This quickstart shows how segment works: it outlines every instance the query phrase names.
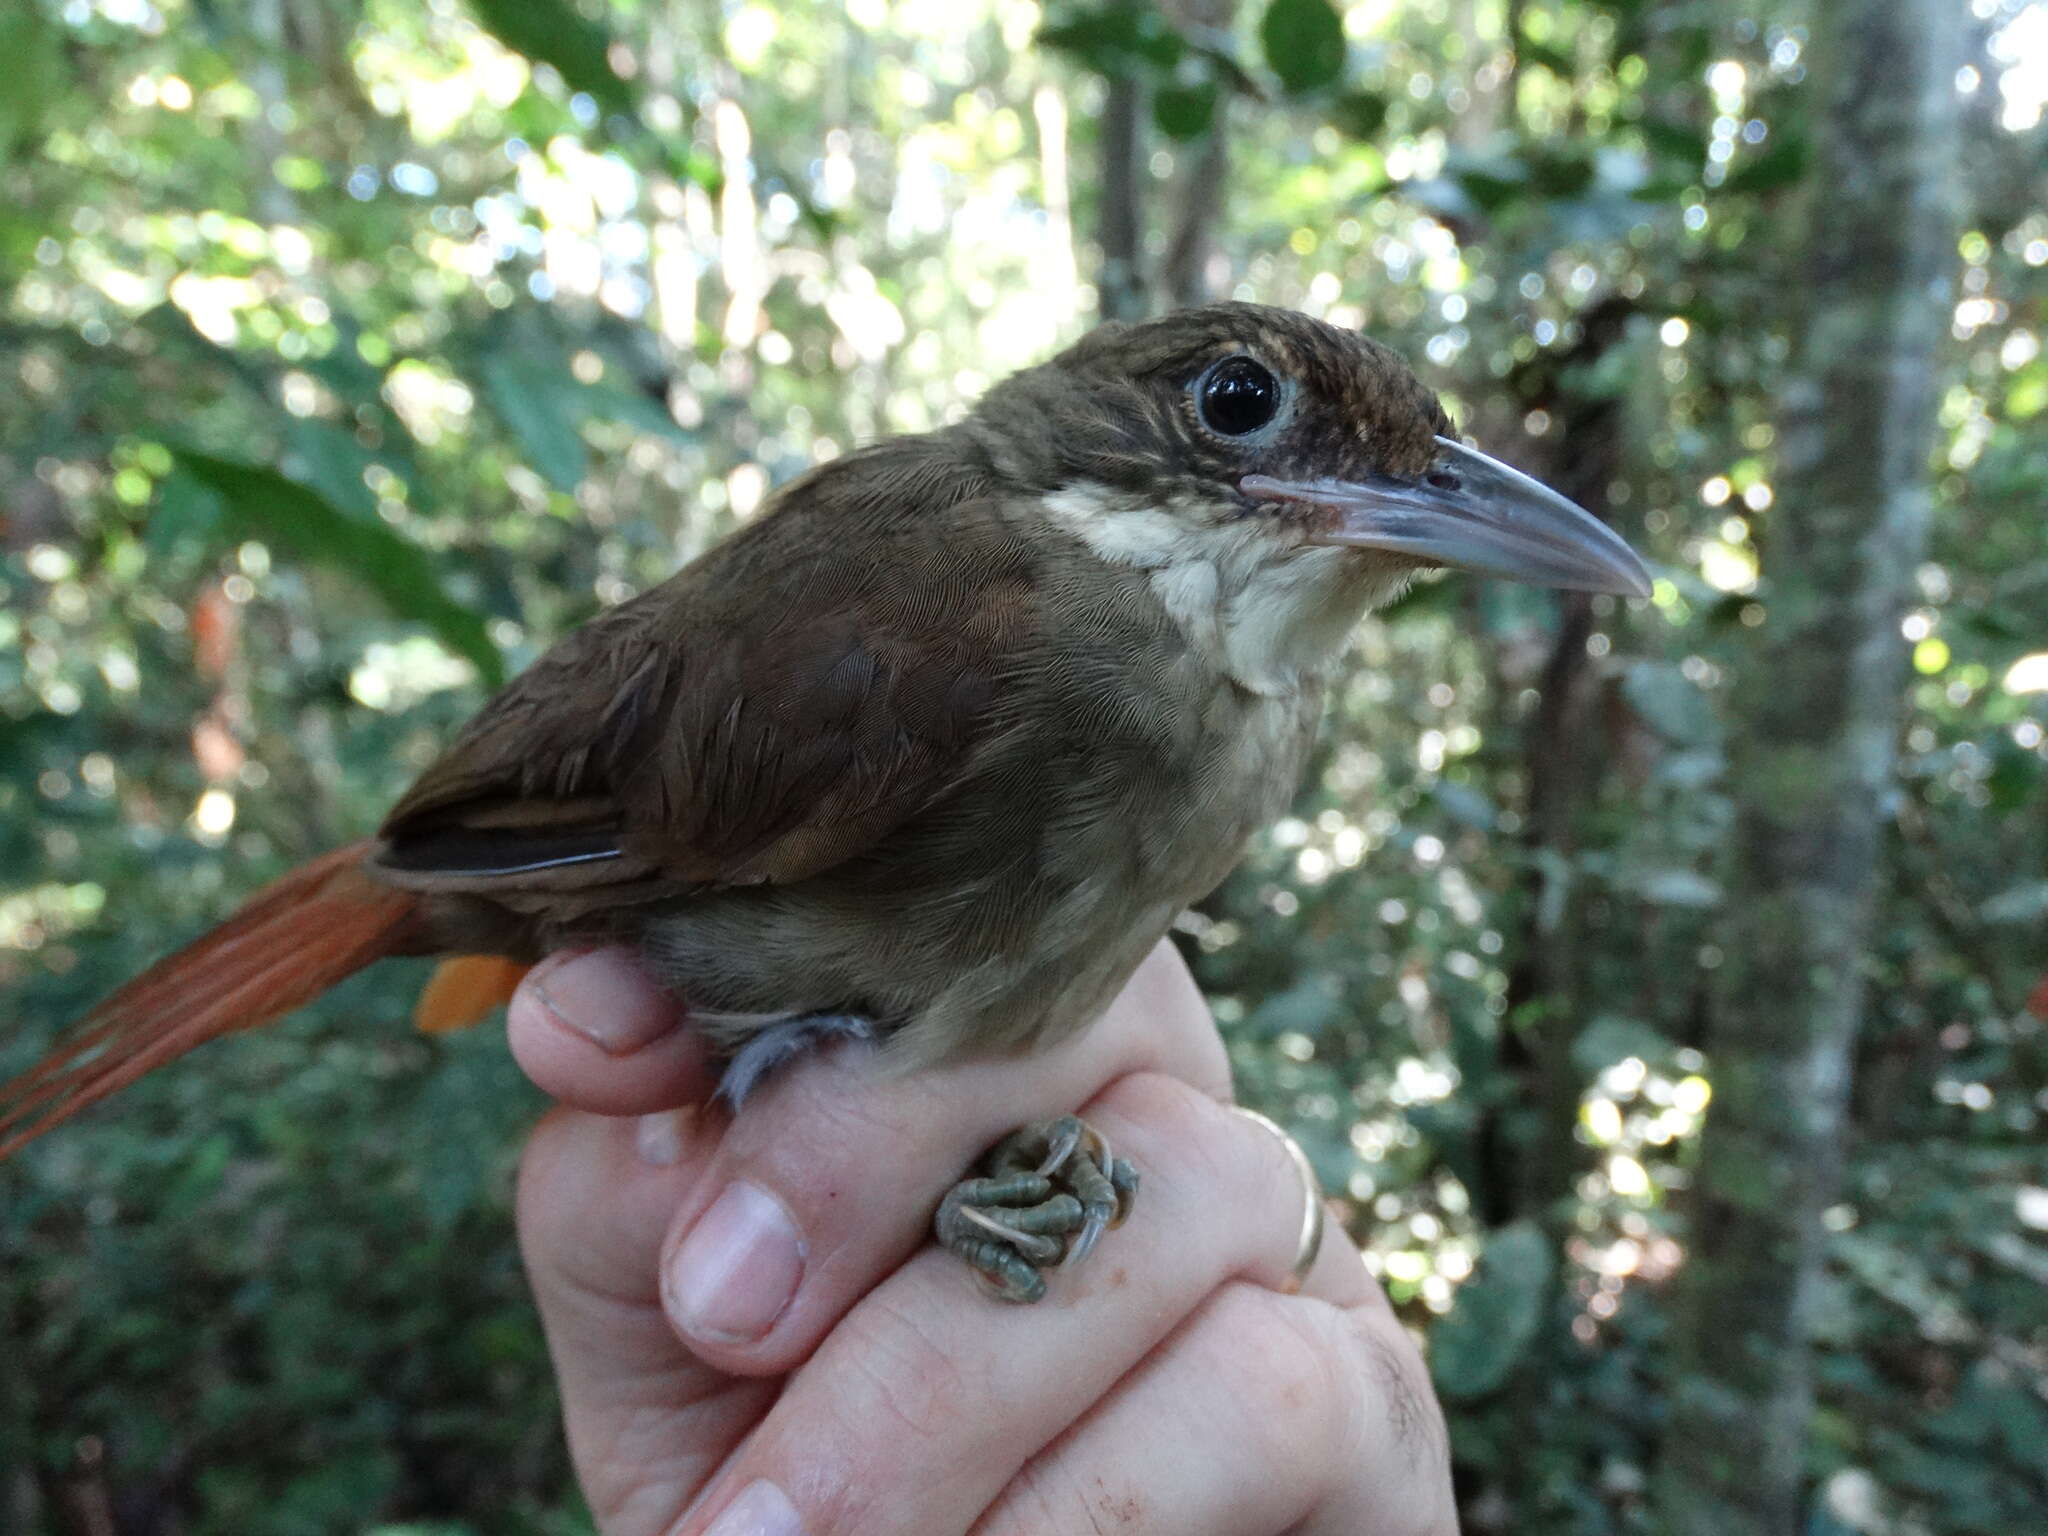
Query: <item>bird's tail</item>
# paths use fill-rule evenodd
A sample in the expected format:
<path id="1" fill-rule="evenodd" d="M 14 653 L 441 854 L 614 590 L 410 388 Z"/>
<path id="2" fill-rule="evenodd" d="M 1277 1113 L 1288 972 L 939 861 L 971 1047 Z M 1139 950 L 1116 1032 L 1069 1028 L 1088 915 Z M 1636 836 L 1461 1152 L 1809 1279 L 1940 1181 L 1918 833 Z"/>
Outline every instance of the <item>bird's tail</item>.
<path id="1" fill-rule="evenodd" d="M 419 926 L 418 897 L 377 883 L 360 865 L 367 845 L 359 842 L 336 850 L 296 869 L 254 896 L 223 924 L 153 966 L 100 1004 L 33 1068 L 0 1088 L 0 1158 L 145 1074 L 211 1039 L 272 1022 L 382 957 L 407 952 Z"/>

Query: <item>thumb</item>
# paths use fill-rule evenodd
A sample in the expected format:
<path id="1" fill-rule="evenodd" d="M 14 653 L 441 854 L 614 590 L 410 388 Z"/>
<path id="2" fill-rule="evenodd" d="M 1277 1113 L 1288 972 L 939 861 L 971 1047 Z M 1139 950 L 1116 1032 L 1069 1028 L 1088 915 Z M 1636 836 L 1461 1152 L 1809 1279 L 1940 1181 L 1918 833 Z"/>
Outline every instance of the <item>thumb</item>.
<path id="1" fill-rule="evenodd" d="M 716 1077 L 700 1033 L 688 1027 L 685 1007 L 659 985 L 629 949 L 612 948 L 558 951 L 533 968 L 517 987 L 507 1012 L 507 1034 L 514 1056 L 528 1076 L 556 1101 L 603 1115 L 636 1115 L 709 1100 Z"/>

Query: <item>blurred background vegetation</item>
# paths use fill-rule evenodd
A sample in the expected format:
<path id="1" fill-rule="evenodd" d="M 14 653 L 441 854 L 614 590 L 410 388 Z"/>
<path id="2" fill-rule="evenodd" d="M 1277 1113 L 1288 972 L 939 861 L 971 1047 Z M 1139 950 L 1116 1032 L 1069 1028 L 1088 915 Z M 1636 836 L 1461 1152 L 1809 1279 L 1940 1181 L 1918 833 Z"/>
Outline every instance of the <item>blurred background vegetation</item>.
<path id="1" fill-rule="evenodd" d="M 1231 1042 L 1245 1094 L 1298 1129 L 1404 1315 L 1428 1334 L 1470 1531 L 1606 1534 L 1678 1527 L 1717 1456 L 1715 1414 L 1678 1409 L 1689 1369 L 1723 1354 L 1779 1371 L 1800 1413 L 1795 1522 L 1739 1527 L 1900 1536 L 2048 1529 L 2048 521 L 2048 4 L 1954 0 L 1950 162 L 1932 352 L 1931 523 L 1901 618 L 1884 607 L 1883 790 L 1860 1030 L 1788 1059 L 1724 981 L 1746 906 L 1738 764 L 1756 761 L 1774 605 L 1805 589 L 1780 492 L 1789 378 L 1837 183 L 1817 149 L 1825 69 L 1800 0 L 1046 0 L 618 0 L 3 0 L 0 58 L 0 1071 L 19 1070 L 66 1020 L 289 864 L 364 831 L 488 689 L 570 625 L 666 575 L 805 466 L 887 433 L 925 429 L 1097 320 L 1233 293 L 1360 325 L 1410 355 L 1470 434 L 1600 509 L 1654 559 L 1656 598 L 1632 607 L 1465 580 L 1430 583 L 1365 632 L 1302 801 L 1182 934 Z M 583 1532 L 508 1221 L 511 1159 L 539 1106 L 491 1030 L 428 1040 L 405 1022 L 419 969 L 393 963 L 272 1032 L 215 1046 L 0 1168 L 0 1530 L 70 1533 Z M 1703 1123 L 1732 1082 L 1800 1106 L 1829 1061 L 1854 1071 L 1843 1113 L 1773 1175 L 1812 1240 L 1794 1254 L 1745 1252 L 1738 1223 L 1695 1245 Z M 1783 1296 L 1800 1296 L 1792 1335 L 1750 1330 Z"/>

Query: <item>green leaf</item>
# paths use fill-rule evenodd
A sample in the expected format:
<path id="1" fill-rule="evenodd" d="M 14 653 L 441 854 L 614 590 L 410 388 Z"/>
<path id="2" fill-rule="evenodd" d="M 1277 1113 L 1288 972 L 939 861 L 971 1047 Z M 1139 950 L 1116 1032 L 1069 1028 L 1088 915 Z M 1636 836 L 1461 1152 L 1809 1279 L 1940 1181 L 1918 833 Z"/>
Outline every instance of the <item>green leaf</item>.
<path id="1" fill-rule="evenodd" d="M 1709 741 L 1717 734 L 1715 717 L 1705 694 L 1673 664 L 1643 659 L 1630 665 L 1623 679 L 1622 696 L 1650 728 L 1676 745 L 1692 745 Z"/>
<path id="2" fill-rule="evenodd" d="M 1490 1236 L 1473 1277 L 1459 1289 L 1453 1309 L 1436 1326 L 1430 1336 L 1430 1367 L 1440 1393 L 1455 1400 L 1469 1400 L 1490 1394 L 1504 1383 L 1535 1337 L 1555 1262 L 1550 1243 L 1533 1221 L 1523 1220 L 1498 1229 Z"/>
<path id="3" fill-rule="evenodd" d="M 1953 1343 L 1970 1338 L 1975 1328 L 1946 1276 L 1916 1252 L 1903 1249 L 1879 1233 L 1853 1230 L 1833 1235 L 1829 1244 L 1830 1252 L 1860 1285 L 1899 1308 L 1928 1340 Z"/>
<path id="4" fill-rule="evenodd" d="M 213 499 L 216 509 L 211 531 L 232 540 L 256 538 L 280 548 L 302 563 L 327 566 L 353 576 L 374 590 L 397 616 L 423 625 L 452 650 L 473 661 L 486 684 L 494 687 L 503 677 L 503 662 L 481 615 L 448 597 L 428 556 L 382 522 L 352 519 L 313 489 L 268 468 L 221 459 L 186 448 L 173 447 L 176 469 L 166 483 L 166 495 L 181 473 Z M 198 500 L 181 489 L 183 513 L 190 520 Z"/>
<path id="5" fill-rule="evenodd" d="M 664 406 L 643 393 L 606 380 L 588 385 L 576 379 L 558 354 L 504 348 L 488 354 L 481 365 L 485 396 L 521 442 L 533 467 L 557 489 L 573 493 L 588 470 L 588 452 L 579 428 L 588 420 L 619 421 L 648 434 L 688 443 L 692 436 L 675 422 Z"/>
<path id="6" fill-rule="evenodd" d="M 1575 61 L 1565 50 L 1548 43 L 1535 41 L 1525 36 L 1516 40 L 1514 46 L 1516 56 L 1522 64 L 1542 67 L 1566 82 L 1574 81 L 1577 71 Z"/>
<path id="7" fill-rule="evenodd" d="M 1085 9 L 1064 8 L 1048 18 L 1037 36 L 1041 46 L 1065 53 L 1096 73 L 1115 78 L 1130 78 L 1152 71 L 1169 71 L 1187 52 L 1187 43 L 1152 6 L 1124 0 Z"/>
<path id="8" fill-rule="evenodd" d="M 181 547 L 214 544 L 224 511 L 223 499 L 206 482 L 176 466 L 158 487 L 156 511 L 150 518 L 143 541 L 151 559 L 164 560 Z"/>
<path id="9" fill-rule="evenodd" d="M 1707 136 L 1682 123 L 1670 119 L 1652 116 L 1644 118 L 1638 126 L 1647 146 L 1653 154 L 1684 168 L 1690 173 L 1695 172 L 1706 163 L 1708 144 Z"/>
<path id="10" fill-rule="evenodd" d="M 0 164 L 12 159 L 18 152 L 30 151 L 41 142 L 49 108 L 68 88 L 69 65 L 56 26 L 48 20 L 37 0 L 17 0 L 0 13 L 0 53 L 7 61 L 8 84 L 0 92 Z"/>
<path id="11" fill-rule="evenodd" d="M 1332 123 L 1341 131 L 1354 138 L 1367 141 L 1374 139 L 1383 127 L 1389 111 L 1389 100 L 1381 94 L 1363 91 L 1351 91 L 1343 94 L 1332 103 L 1329 114 Z"/>
<path id="12" fill-rule="evenodd" d="M 1719 190 L 1725 194 L 1760 194 L 1781 190 L 1797 182 L 1804 176 L 1810 156 L 1808 141 L 1803 137 L 1787 133 L 1780 136 L 1761 153 L 1747 161 L 1729 174 Z"/>
<path id="13" fill-rule="evenodd" d="M 1484 793 L 1469 785 L 1439 778 L 1430 785 L 1430 792 L 1439 807 L 1453 820 L 1480 830 L 1491 830 L 1497 821 L 1497 808 Z"/>
<path id="14" fill-rule="evenodd" d="M 2007 387 L 2005 408 L 2007 416 L 2015 420 L 2030 419 L 2048 408 L 2048 359 L 2042 359 L 2016 371 Z"/>
<path id="15" fill-rule="evenodd" d="M 270 1529 L 281 1531 L 313 1531 L 343 1529 L 361 1510 L 377 1507 L 399 1479 L 400 1469 L 396 1453 L 380 1446 L 361 1446 L 332 1451 L 286 1483 L 267 1513 Z"/>
<path id="16" fill-rule="evenodd" d="M 632 93 L 612 67 L 608 56 L 613 40 L 604 29 L 561 0 L 471 0 L 482 24 L 507 46 L 533 60 L 550 64 L 572 90 L 589 94 L 606 113 L 637 121 Z"/>
<path id="17" fill-rule="evenodd" d="M 2018 810 L 2039 792 L 2048 778 L 2041 759 L 2036 753 L 2020 746 L 2005 731 L 1992 735 L 1989 745 L 1992 767 L 1984 782 L 1993 811 L 2002 815 Z"/>
<path id="18" fill-rule="evenodd" d="M 1546 198 L 1560 199 L 1581 197 L 1595 184 L 1596 168 L 1592 156 L 1576 149 L 1542 147 L 1531 153 L 1527 158 L 1529 184 Z"/>
<path id="19" fill-rule="evenodd" d="M 1693 21 L 1672 26 L 1665 34 L 1665 46 L 1673 56 L 1666 62 L 1667 78 L 1684 79 L 1698 77 L 1714 56 L 1717 40 L 1715 29 L 1703 22 Z"/>
<path id="20" fill-rule="evenodd" d="M 1342 19 L 1329 0 L 1272 0 L 1261 20 L 1258 32 L 1265 60 L 1290 95 L 1302 96 L 1327 88 L 1341 78 L 1347 55 Z"/>
<path id="21" fill-rule="evenodd" d="M 640 390 L 613 383 L 608 379 L 587 385 L 571 380 L 580 394 L 580 407 L 584 418 L 620 422 L 648 435 L 665 437 L 677 443 L 691 443 L 694 436 L 676 422 L 665 404 Z"/>
<path id="22" fill-rule="evenodd" d="M 444 1058 L 424 1080 L 410 1112 L 438 1130 L 409 1160 L 419 1182 L 410 1195 L 423 1219 L 440 1234 L 450 1233 L 464 1216 L 483 1211 L 504 1170 L 485 1151 L 504 1145 L 508 1106 L 542 1107 L 540 1098 L 506 1052 L 491 1048 L 485 1031 L 477 1030 L 445 1039 Z"/>
<path id="23" fill-rule="evenodd" d="M 291 456 L 285 467 L 293 479 L 316 490 L 339 509 L 360 522 L 377 516 L 377 501 L 364 476 L 375 460 L 348 432 L 320 419 L 294 419 L 287 425 L 286 440 Z"/>
<path id="24" fill-rule="evenodd" d="M 1314 1039 L 1342 1015 L 1342 992 L 1335 977 L 1314 972 L 1295 985 L 1269 997 L 1252 1012 L 1243 1027 L 1250 1036 L 1268 1038 L 1292 1031 Z"/>
<path id="25" fill-rule="evenodd" d="M 1153 94 L 1153 114 L 1155 123 L 1165 136 L 1180 141 L 1196 140 L 1209 133 L 1215 121 L 1219 89 L 1213 80 L 1193 85 L 1163 87 Z"/>
<path id="26" fill-rule="evenodd" d="M 1528 162 L 1517 156 L 1506 154 L 1460 153 L 1449 157 L 1445 171 L 1482 211 L 1495 213 L 1528 195 L 1532 171 Z"/>
<path id="27" fill-rule="evenodd" d="M 578 427 L 583 415 L 568 398 L 574 393 L 575 380 L 558 366 L 509 351 L 489 355 L 482 364 L 485 396 L 519 439 L 533 468 L 560 491 L 573 492 L 583 479 L 589 457 Z"/>

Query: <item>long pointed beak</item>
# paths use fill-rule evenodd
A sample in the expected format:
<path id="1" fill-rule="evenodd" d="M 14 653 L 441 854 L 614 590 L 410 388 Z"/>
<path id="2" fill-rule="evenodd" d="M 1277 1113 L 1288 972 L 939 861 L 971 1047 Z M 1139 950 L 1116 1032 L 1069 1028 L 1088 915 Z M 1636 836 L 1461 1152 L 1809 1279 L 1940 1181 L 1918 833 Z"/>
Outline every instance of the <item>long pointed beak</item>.
<path id="1" fill-rule="evenodd" d="M 1631 548 L 1607 526 L 1563 496 L 1500 461 L 1447 438 L 1438 437 L 1438 457 L 1418 480 L 1288 482 L 1254 474 L 1239 483 L 1244 494 L 1261 499 L 1305 502 L 1336 512 L 1337 520 L 1317 542 L 1404 553 L 1435 564 L 1556 588 L 1640 597 L 1652 594 L 1649 572 Z"/>

